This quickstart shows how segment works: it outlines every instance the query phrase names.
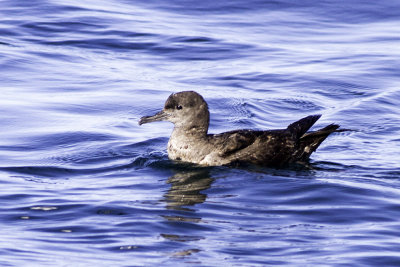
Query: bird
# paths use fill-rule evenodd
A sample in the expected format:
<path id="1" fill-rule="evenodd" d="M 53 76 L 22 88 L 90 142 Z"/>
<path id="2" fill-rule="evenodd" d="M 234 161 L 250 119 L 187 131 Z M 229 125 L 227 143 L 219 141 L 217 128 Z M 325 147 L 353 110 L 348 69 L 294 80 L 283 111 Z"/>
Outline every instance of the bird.
<path id="1" fill-rule="evenodd" d="M 248 164 L 279 168 L 298 163 L 305 163 L 309 160 L 310 156 L 329 135 L 335 132 L 347 131 L 347 129 L 339 129 L 339 124 L 331 124 L 321 129 L 314 131 L 308 131 L 322 115 L 310 115 L 290 124 L 286 129 L 262 130 L 241 129 L 215 134 L 208 134 L 210 115 L 207 103 L 201 95 L 194 91 L 183 91 L 170 95 L 166 101 L 163 109 L 154 115 L 141 117 L 138 123 L 141 125 L 157 121 L 168 121 L 175 124 L 167 145 L 168 158 L 172 160 L 192 163 L 204 166 L 215 166 Z"/>

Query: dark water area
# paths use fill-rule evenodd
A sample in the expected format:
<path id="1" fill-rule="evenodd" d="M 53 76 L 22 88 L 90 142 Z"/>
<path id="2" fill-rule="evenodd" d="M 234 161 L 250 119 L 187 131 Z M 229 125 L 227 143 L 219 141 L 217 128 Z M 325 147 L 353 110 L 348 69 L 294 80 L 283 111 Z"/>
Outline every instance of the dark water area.
<path id="1" fill-rule="evenodd" d="M 2 0 L 0 4 L 0 211 L 0 266 L 257 266 L 280 265 L 309 266 L 400 266 L 400 165 L 400 14 L 398 1 L 190 1 L 150 1 Z M 334 122 L 357 131 L 331 135 L 312 156 L 308 168 L 272 169 L 252 166 L 247 168 L 203 167 L 173 162 L 168 159 L 166 146 L 173 125 L 164 122 L 138 126 L 138 118 L 159 111 L 170 93 L 192 89 L 202 94 L 209 104 L 211 115 L 211 134 L 240 128 L 259 129 L 282 128 L 306 115 L 322 114 L 316 129 Z"/>

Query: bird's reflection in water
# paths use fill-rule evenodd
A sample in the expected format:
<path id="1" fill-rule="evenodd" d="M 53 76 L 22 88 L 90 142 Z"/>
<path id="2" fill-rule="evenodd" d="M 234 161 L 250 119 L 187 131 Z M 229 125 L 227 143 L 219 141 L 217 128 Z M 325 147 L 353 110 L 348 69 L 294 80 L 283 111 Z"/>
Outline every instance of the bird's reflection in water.
<path id="1" fill-rule="evenodd" d="M 164 196 L 164 200 L 166 203 L 166 208 L 170 211 L 168 215 L 164 215 L 163 217 L 169 225 L 169 233 L 160 233 L 162 237 L 170 242 L 183 242 L 190 246 L 182 250 L 174 251 L 171 255 L 171 257 L 186 257 L 193 256 L 202 250 L 196 247 L 194 242 L 205 238 L 201 235 L 202 231 L 208 231 L 207 227 L 202 223 L 202 219 L 196 211 L 196 209 L 189 207 L 205 202 L 207 195 L 204 191 L 210 187 L 214 179 L 210 177 L 210 171 L 206 168 L 199 169 L 183 170 L 170 177 L 167 181 L 171 186 Z M 196 234 L 189 234 L 188 229 L 192 229 L 189 231 Z M 193 232 L 194 229 L 198 229 L 197 230 Z"/>
<path id="2" fill-rule="evenodd" d="M 206 200 L 207 195 L 203 191 L 209 188 L 214 180 L 210 177 L 210 173 L 208 168 L 199 168 L 201 169 L 187 170 L 177 173 L 169 178 L 167 182 L 172 186 L 164 196 L 168 209 L 185 210 L 190 211 L 192 210 L 187 206 L 191 206 L 202 203 Z"/>

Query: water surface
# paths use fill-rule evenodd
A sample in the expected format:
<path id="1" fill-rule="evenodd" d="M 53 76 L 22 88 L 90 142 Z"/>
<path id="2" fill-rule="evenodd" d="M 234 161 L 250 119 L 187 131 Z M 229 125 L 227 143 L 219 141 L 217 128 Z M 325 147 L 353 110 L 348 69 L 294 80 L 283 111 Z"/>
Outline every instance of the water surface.
<path id="1" fill-rule="evenodd" d="M 400 222 L 400 170 L 399 165 L 400 139 L 400 63 L 400 14 L 395 1 L 370 2 L 355 0 L 338 3 L 327 1 L 228 1 L 145 1 L 8 0 L 0 2 L 0 121 L 2 133 L 0 139 L 0 266 L 138 266 L 167 265 L 236 266 L 279 265 L 361 265 L 400 266 Z M 164 122 L 138 126 L 138 118 L 158 112 L 169 94 L 183 90 L 196 90 L 208 101 L 211 112 L 210 132 L 215 133 L 239 128 L 262 129 L 282 128 L 294 121 L 310 114 L 323 114 L 316 128 L 335 122 L 357 131 L 336 134 L 328 138 L 312 157 L 309 168 L 300 169 L 238 168 L 218 167 L 208 168 L 172 162 L 167 158 L 166 145 L 173 126 Z"/>

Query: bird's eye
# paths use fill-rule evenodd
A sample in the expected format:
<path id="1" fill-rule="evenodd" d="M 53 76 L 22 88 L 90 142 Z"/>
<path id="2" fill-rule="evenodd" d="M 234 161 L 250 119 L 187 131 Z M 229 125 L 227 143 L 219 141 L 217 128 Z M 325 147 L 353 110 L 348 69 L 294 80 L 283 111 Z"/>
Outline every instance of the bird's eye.
<path id="1" fill-rule="evenodd" d="M 182 106 L 181 105 L 177 105 L 176 108 L 177 110 L 181 110 L 182 108 Z"/>

